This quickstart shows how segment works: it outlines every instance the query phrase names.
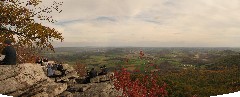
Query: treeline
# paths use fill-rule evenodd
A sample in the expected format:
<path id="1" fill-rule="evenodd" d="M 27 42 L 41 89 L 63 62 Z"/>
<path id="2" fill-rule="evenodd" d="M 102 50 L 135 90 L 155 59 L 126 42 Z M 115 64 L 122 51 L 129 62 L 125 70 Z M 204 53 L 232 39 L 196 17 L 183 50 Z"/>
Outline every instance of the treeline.
<path id="1" fill-rule="evenodd" d="M 206 97 L 231 93 L 236 92 L 240 90 L 240 78 L 239 76 L 240 72 L 238 68 L 234 67 L 230 68 L 232 69 L 226 69 L 217 71 L 207 70 L 196 70 L 192 69 L 182 70 L 177 72 L 173 72 L 169 71 L 164 73 L 155 72 L 158 74 L 157 78 L 157 82 L 160 86 L 164 83 L 168 84 L 167 85 L 166 89 L 168 93 L 168 97 L 193 97 L 194 95 L 198 97 Z M 144 77 L 146 75 L 136 74 L 132 74 L 132 79 L 140 79 Z"/>
<path id="2" fill-rule="evenodd" d="M 47 57 L 51 60 L 61 60 L 67 62 L 76 62 L 80 60 L 91 59 L 90 57 L 93 56 L 97 56 L 104 55 L 103 53 L 99 52 L 74 52 L 76 53 L 68 52 L 63 53 L 59 52 L 58 54 L 58 52 L 54 54 L 44 53 L 41 55 Z"/>
<path id="3" fill-rule="evenodd" d="M 240 55 L 228 55 L 230 56 L 225 56 L 221 58 L 217 61 L 216 61 L 212 67 L 222 66 L 225 67 L 229 68 L 230 67 L 236 66 L 240 66 Z"/>

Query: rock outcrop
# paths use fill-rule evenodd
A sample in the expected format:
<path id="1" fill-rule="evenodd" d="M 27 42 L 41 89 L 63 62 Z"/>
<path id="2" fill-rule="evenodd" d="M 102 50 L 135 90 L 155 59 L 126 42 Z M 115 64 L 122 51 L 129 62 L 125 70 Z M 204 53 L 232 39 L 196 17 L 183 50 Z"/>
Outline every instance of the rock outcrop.
<path id="1" fill-rule="evenodd" d="M 108 73 L 108 75 L 103 75 L 95 77 L 90 79 L 90 83 L 82 84 L 83 83 L 73 84 L 68 84 L 68 89 L 58 96 L 63 97 L 114 97 L 121 96 L 122 94 L 122 92 L 116 90 L 114 86 L 112 80 L 111 82 L 109 75 L 112 73 Z"/>
<path id="2" fill-rule="evenodd" d="M 60 77 L 56 77 L 55 80 L 55 82 L 65 82 L 72 83 L 76 83 L 75 80 L 76 78 L 80 78 L 79 77 L 77 73 L 73 67 L 68 65 L 69 64 L 63 64 L 63 69 L 67 70 L 65 72 L 66 75 L 62 76 L 61 76 L 61 72 L 57 70 L 55 70 L 55 74 L 56 76 L 60 76 Z"/>
<path id="3" fill-rule="evenodd" d="M 109 81 L 105 82 L 97 83 L 79 84 L 75 84 L 69 87 L 71 88 L 68 88 L 68 91 L 72 93 L 73 97 L 113 97 L 120 96 L 121 94 L 121 92 L 117 91 L 114 87 L 113 83 Z"/>
<path id="4" fill-rule="evenodd" d="M 63 64 L 63 67 L 66 71 L 66 75 L 62 76 L 60 72 L 56 71 L 56 76 L 52 78 L 47 77 L 45 68 L 40 66 L 41 65 L 30 63 L 24 63 L 26 64 L 12 65 L 0 65 L 0 94 L 2 94 L 17 97 L 21 96 L 22 97 L 56 97 L 54 96 L 61 97 L 112 97 L 121 96 L 121 92 L 117 91 L 114 87 L 113 83 L 110 79 L 110 76 L 114 75 L 112 74 L 114 73 L 109 73 L 106 75 L 97 76 L 97 77 L 90 79 L 90 83 L 84 83 L 86 82 L 84 77 L 79 77 L 73 67 L 67 64 Z"/>
<path id="5" fill-rule="evenodd" d="M 38 96 L 48 97 L 52 97 L 58 95 L 67 89 L 67 84 L 63 83 L 56 83 L 45 75 L 40 65 L 29 63 L 25 63 L 27 64 L 11 65 L 0 65 L 0 94 L 3 94 L 16 97 L 19 96 L 26 97 L 31 96 L 40 97 Z"/>

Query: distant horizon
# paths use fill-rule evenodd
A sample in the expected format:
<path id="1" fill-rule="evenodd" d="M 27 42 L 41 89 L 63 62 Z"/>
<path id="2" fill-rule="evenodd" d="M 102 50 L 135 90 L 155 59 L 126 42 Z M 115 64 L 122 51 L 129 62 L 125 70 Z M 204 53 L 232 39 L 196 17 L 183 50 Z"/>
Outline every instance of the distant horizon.
<path id="1" fill-rule="evenodd" d="M 56 48 L 79 48 L 77 47 L 82 48 L 125 48 L 123 47 L 128 48 L 132 48 L 130 47 L 135 48 L 240 48 L 240 47 L 149 47 L 151 46 L 146 47 L 134 46 L 74 46 L 76 47 L 72 46 L 63 46 L 61 47 L 53 47 Z"/>

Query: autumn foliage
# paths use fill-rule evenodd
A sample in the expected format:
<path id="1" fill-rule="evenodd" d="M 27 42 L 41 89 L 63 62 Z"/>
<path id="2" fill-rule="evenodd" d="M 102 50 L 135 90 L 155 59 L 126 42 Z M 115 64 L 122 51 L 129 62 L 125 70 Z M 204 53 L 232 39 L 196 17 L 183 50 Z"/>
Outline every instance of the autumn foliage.
<path id="1" fill-rule="evenodd" d="M 18 63 L 35 63 L 36 60 L 38 55 L 37 54 L 35 48 L 34 50 L 31 48 L 30 48 L 23 46 L 15 46 L 18 56 L 17 64 Z"/>
<path id="2" fill-rule="evenodd" d="M 168 86 L 164 83 L 161 87 L 157 82 L 157 76 L 153 73 L 146 75 L 141 74 L 140 76 L 142 76 L 141 78 L 133 79 L 131 78 L 132 74 L 129 72 L 124 68 L 123 68 L 119 71 L 115 71 L 113 79 L 115 79 L 114 82 L 114 86 L 115 86 L 117 90 L 123 91 L 123 96 L 132 97 L 155 97 L 160 96 L 162 97 L 167 96 L 166 86 Z"/>
<path id="3" fill-rule="evenodd" d="M 76 62 L 75 67 L 75 69 L 80 77 L 82 77 L 86 76 L 87 73 L 85 72 L 87 72 L 86 67 L 86 65 L 79 63 L 81 62 Z"/>
<path id="4" fill-rule="evenodd" d="M 40 0 L 1 0 L 0 3 L 0 42 L 5 40 L 8 39 L 12 40 L 16 46 L 30 48 L 32 51 L 34 48 L 43 49 L 49 48 L 48 49 L 54 50 L 53 46 L 52 45 L 53 40 L 58 40 L 63 41 L 62 33 L 58 32 L 56 29 L 48 27 L 42 24 L 41 21 L 46 21 L 50 23 L 52 23 L 56 22 L 50 14 L 49 16 L 50 13 L 55 11 L 60 12 L 59 6 L 64 2 L 56 2 L 54 1 L 51 7 L 43 7 L 39 5 L 43 2 Z M 0 50 L 3 48 L 1 46 Z"/>

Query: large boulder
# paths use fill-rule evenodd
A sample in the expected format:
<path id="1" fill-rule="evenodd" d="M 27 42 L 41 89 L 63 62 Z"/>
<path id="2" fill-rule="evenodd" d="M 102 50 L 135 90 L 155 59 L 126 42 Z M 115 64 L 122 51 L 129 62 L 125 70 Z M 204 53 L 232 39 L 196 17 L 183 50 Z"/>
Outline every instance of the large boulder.
<path id="1" fill-rule="evenodd" d="M 44 97 L 49 96 L 54 96 L 58 95 L 67 89 L 67 84 L 60 83 L 56 83 L 45 75 L 43 70 L 41 66 L 37 64 L 27 63 L 23 64 L 15 65 L 0 65 L 0 94 L 10 95 L 15 97 L 20 96 L 26 97 L 27 96 L 33 96 L 37 97 L 42 96 Z"/>
<path id="2" fill-rule="evenodd" d="M 72 79 L 79 78 L 78 74 L 77 73 L 73 67 L 67 64 L 61 64 L 63 65 L 63 69 L 67 70 L 65 71 L 65 75 L 60 77 L 57 77 L 55 81 L 58 82 L 67 82 L 72 81 L 69 83 L 77 83 L 73 81 L 76 81 Z M 61 75 L 61 72 L 56 70 L 55 73 L 57 76 Z"/>
<path id="3" fill-rule="evenodd" d="M 101 82 L 110 81 L 111 79 L 111 77 L 115 74 L 112 72 L 110 72 L 105 75 L 100 75 L 90 79 L 90 82 L 93 83 L 97 83 Z"/>

